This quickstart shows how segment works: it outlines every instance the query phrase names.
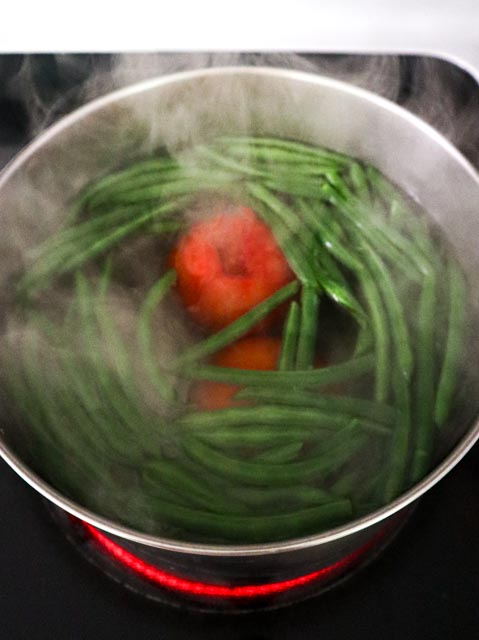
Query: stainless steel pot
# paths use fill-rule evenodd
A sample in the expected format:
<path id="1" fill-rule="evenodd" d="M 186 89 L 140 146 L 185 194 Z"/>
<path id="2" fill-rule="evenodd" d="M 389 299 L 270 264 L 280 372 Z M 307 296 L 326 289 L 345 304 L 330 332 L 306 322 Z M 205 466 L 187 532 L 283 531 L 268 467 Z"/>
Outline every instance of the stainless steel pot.
<path id="1" fill-rule="evenodd" d="M 162 145 L 174 150 L 224 134 L 260 134 L 291 138 L 333 148 L 372 163 L 419 201 L 440 226 L 461 257 L 476 299 L 479 288 L 479 251 L 476 244 L 479 236 L 479 179 L 474 169 L 444 137 L 408 112 L 364 90 L 326 78 L 293 71 L 256 68 L 228 68 L 188 72 L 156 79 L 117 92 L 84 106 L 43 133 L 4 170 L 0 180 L 0 201 L 3 241 L 26 250 L 53 229 L 80 188 L 93 179 L 142 156 Z M 159 597 L 167 601 L 224 609 L 249 608 L 254 595 L 262 605 L 288 602 L 324 588 L 351 568 L 369 559 L 391 538 L 410 511 L 415 501 L 451 470 L 479 438 L 479 421 L 467 430 L 455 447 L 427 477 L 386 507 L 339 528 L 314 536 L 277 543 L 248 546 L 221 546 L 188 543 L 156 537 L 126 528 L 67 499 L 31 470 L 23 460 L 10 424 L 1 425 L 0 455 L 31 485 L 64 513 L 71 514 L 94 548 L 109 551 L 118 561 L 135 556 L 146 579 L 159 585 Z M 180 583 L 161 578 L 162 572 L 167 576 L 180 576 Z M 206 589 L 205 585 L 227 586 L 222 590 Z M 154 565 L 158 574 L 146 570 Z"/>

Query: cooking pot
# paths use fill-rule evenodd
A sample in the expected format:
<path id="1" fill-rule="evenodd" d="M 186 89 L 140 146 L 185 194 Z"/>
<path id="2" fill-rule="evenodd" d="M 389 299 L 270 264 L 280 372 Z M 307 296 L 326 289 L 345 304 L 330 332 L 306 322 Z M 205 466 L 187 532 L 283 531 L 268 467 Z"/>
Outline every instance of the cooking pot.
<path id="1" fill-rule="evenodd" d="M 290 70 L 230 67 L 187 72 L 151 80 L 116 92 L 88 104 L 42 133 L 8 165 L 0 177 L 0 206 L 4 247 L 13 246 L 22 254 L 58 227 L 76 194 L 91 181 L 162 147 L 172 152 L 225 135 L 264 135 L 297 140 L 339 151 L 371 163 L 414 198 L 428 212 L 458 254 L 470 285 L 471 296 L 476 302 L 478 290 L 479 180 L 475 170 L 445 138 L 411 113 L 367 91 L 328 78 Z M 456 444 L 425 478 L 385 507 L 340 527 L 312 536 L 267 544 L 233 546 L 192 543 L 154 536 L 124 526 L 65 497 L 27 464 L 16 425 L 6 421 L 1 428 L 0 452 L 3 458 L 52 505 L 58 519 L 104 569 L 118 579 L 162 601 L 214 610 L 237 611 L 260 606 L 278 606 L 321 591 L 371 559 L 396 534 L 418 499 L 459 462 L 479 437 L 477 398 L 473 398 Z M 12 276 L 9 261 L 1 259 L 3 290 Z"/>

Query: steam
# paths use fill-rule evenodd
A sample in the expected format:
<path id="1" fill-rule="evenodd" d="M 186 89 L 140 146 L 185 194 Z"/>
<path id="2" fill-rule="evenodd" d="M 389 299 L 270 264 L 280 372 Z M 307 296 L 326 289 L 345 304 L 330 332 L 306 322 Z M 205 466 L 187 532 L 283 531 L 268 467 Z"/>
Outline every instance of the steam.
<path id="1" fill-rule="evenodd" d="M 475 149 L 479 135 L 475 120 L 478 104 L 474 97 L 464 104 L 450 86 L 463 80 L 449 65 L 432 59 L 407 60 L 392 56 L 321 56 L 274 53 L 218 53 L 122 54 L 110 57 L 60 55 L 51 57 L 52 73 L 64 90 L 60 92 L 53 86 L 49 92 L 37 82 L 38 58 L 26 57 L 22 67 L 11 83 L 12 94 L 29 105 L 30 135 L 34 137 L 73 108 L 116 90 L 144 80 L 182 71 L 215 67 L 254 66 L 286 68 L 324 75 L 354 84 L 400 104 L 429 122 L 472 157 L 479 152 Z M 61 160 L 31 165 L 27 181 L 20 179 L 22 206 L 8 214 L 17 221 L 4 235 L 4 242 L 15 249 L 1 255 L 0 270 L 12 278 L 21 268 L 22 259 L 37 243 L 45 240 L 61 225 L 64 215 L 65 194 L 73 194 L 99 175 L 137 158 L 139 148 L 144 155 L 157 148 L 159 139 L 174 154 L 188 162 L 183 149 L 202 141 L 211 121 L 211 107 L 219 101 L 234 118 L 236 133 L 248 133 L 255 127 L 273 129 L 280 114 L 291 112 L 291 131 L 301 131 L 302 103 L 292 90 L 270 97 L 254 120 L 248 106 L 248 89 L 237 85 L 233 77 L 212 91 L 208 82 L 196 97 L 195 112 L 172 98 L 164 122 L 155 117 L 157 104 L 146 97 L 142 103 L 124 112 L 120 109 L 95 121 L 86 140 L 78 133 L 81 145 L 74 145 L 74 136 L 65 150 L 61 148 Z M 154 239 L 148 238 L 132 242 L 120 251 L 119 262 L 124 262 L 124 278 L 110 289 L 107 307 L 127 345 L 135 342 L 135 328 L 137 304 L 165 265 L 166 255 L 159 251 Z M 134 473 L 109 468 L 102 486 L 86 483 L 84 499 L 96 505 L 110 505 L 115 518 L 127 502 L 132 514 L 145 530 L 154 530 L 155 523 L 149 517 L 137 492 Z M 184 345 L 199 337 L 174 308 L 161 313 L 155 320 L 154 332 L 164 361 L 171 362 L 177 354 L 178 344 Z M 108 133 L 115 130 L 123 131 L 116 144 L 104 149 L 101 159 L 95 159 L 90 147 L 98 136 L 117 140 Z M 14 344 L 22 341 L 21 323 L 10 318 L 2 348 L 12 339 Z M 67 312 L 72 298 L 61 288 L 46 300 Z M 186 219 L 193 220 L 201 216 L 205 208 L 214 209 L 218 202 L 199 203 L 186 212 Z M 146 391 L 144 399 L 149 410 L 161 416 L 163 410 L 154 393 Z M 342 139 L 346 148 L 352 127 L 350 131 L 317 131 L 332 140 Z M 2 195 L 6 201 L 15 202 L 17 185 L 14 179 Z M 366 122 L 362 136 L 376 135 L 376 123 Z M 89 275 L 94 286 L 99 286 L 100 274 L 93 267 Z M 216 129 L 230 133 L 230 121 L 216 122 Z M 41 344 L 46 353 L 54 349 L 53 341 Z M 81 352 L 72 331 L 72 352 Z M 138 354 L 132 350 L 134 369 L 139 371 Z M 106 362 L 113 372 L 118 366 L 118 361 Z M 152 446 L 162 446 L 152 431 Z M 429 158 L 430 172 L 435 172 L 434 160 Z M 388 155 L 394 156 L 396 149 L 386 148 Z M 186 398 L 186 391 L 180 388 L 180 397 Z M 322 109 L 334 109 L 335 105 L 326 105 Z M 101 354 L 103 347 L 99 339 L 98 349 Z M 417 149 L 410 149 L 412 159 Z M 386 137 L 379 142 L 389 144 Z M 411 172 L 417 171 L 411 162 Z"/>
<path id="2" fill-rule="evenodd" d="M 32 138 L 65 113 L 77 106 L 115 90 L 151 78 L 194 69 L 234 66 L 263 66 L 297 70 L 324 75 L 357 85 L 396 102 L 418 115 L 440 131 L 475 161 L 477 157 L 477 133 L 476 120 L 479 95 L 470 89 L 475 82 L 463 72 L 450 64 L 433 58 L 405 58 L 389 55 L 301 55 L 287 52 L 255 53 L 216 52 L 208 53 L 172 53 L 118 54 L 114 56 L 61 54 L 48 56 L 25 56 L 21 69 L 10 82 L 12 95 L 27 104 L 30 121 L 30 130 Z M 468 89 L 468 95 L 464 96 L 464 84 Z"/>
<path id="3" fill-rule="evenodd" d="M 9 82 L 11 95 L 27 106 L 30 125 L 29 136 L 33 138 L 63 115 L 70 112 L 76 107 L 118 89 L 149 79 L 187 70 L 231 66 L 259 66 L 298 70 L 327 76 L 359 86 L 400 104 L 410 111 L 417 114 L 448 138 L 475 164 L 479 161 L 479 134 L 477 128 L 478 92 L 474 90 L 474 81 L 453 65 L 437 59 L 422 57 L 401 57 L 389 55 L 334 55 L 296 54 L 288 52 L 250 53 L 220 52 L 185 53 L 156 53 L 104 55 L 78 55 L 62 54 L 46 56 L 25 56 L 21 68 Z M 154 126 L 154 119 L 150 119 L 150 126 Z"/>
<path id="4" fill-rule="evenodd" d="M 393 56 L 326 56 L 302 55 L 284 52 L 264 53 L 245 53 L 224 52 L 220 53 L 170 53 L 120 54 L 110 57 L 61 54 L 49 56 L 26 56 L 21 68 L 12 82 L 13 94 L 28 105 L 32 135 L 36 135 L 61 115 L 74 107 L 123 87 L 155 77 L 188 70 L 216 67 L 241 66 L 263 66 L 317 73 L 352 83 L 377 93 L 393 101 L 397 99 L 400 83 L 400 60 Z"/>

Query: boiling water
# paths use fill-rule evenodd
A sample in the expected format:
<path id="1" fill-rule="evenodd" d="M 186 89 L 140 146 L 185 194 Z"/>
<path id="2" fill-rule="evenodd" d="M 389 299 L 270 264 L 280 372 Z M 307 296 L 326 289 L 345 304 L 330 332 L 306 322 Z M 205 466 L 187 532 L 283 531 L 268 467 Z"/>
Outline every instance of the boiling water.
<path id="1" fill-rule="evenodd" d="M 23 272 L 13 277 L 8 326 L 2 343 L 4 407 L 18 424 L 12 445 L 55 488 L 93 511 L 141 531 L 172 538 L 223 543 L 267 542 L 317 533 L 373 511 L 421 479 L 450 450 L 471 423 L 472 413 L 465 400 L 473 384 L 461 369 L 471 311 L 466 309 L 466 285 L 455 258 L 418 204 L 399 191 L 372 168 L 341 154 L 285 141 L 238 138 L 180 150 L 174 158 L 161 152 L 125 168 L 115 177 L 104 177 L 81 192 L 61 227 L 32 252 Z M 252 208 L 261 224 L 266 224 L 289 264 L 291 276 L 280 284 L 286 292 L 274 312 L 244 326 L 244 316 L 223 329 L 203 324 L 181 296 L 181 273 L 174 274 L 172 256 L 185 237 L 216 216 L 234 217 L 243 206 Z M 248 371 L 245 365 L 218 366 L 218 354 L 262 340 L 274 340 L 282 349 L 280 371 Z M 226 404 L 211 407 L 211 396 L 229 388 Z M 298 355 L 299 343 L 309 345 L 306 360 Z M 210 397 L 204 407 L 199 400 L 198 388 Z M 289 357 L 284 355 L 286 339 L 292 340 Z M 231 305 L 226 289 L 223 307 Z"/>

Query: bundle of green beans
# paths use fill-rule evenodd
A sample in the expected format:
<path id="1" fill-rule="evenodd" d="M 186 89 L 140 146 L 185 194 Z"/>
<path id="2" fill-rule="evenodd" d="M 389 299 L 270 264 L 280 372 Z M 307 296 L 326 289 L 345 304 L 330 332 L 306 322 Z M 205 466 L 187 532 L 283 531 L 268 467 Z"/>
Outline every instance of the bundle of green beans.
<path id="1" fill-rule="evenodd" d="M 27 268 L 17 284 L 18 302 L 16 331 L 5 349 L 3 379 L 15 412 L 31 427 L 34 466 L 58 488 L 91 508 L 131 526 L 159 534 L 202 541 L 256 543 L 312 534 L 344 523 L 396 498 L 432 468 L 438 443 L 457 402 L 456 391 L 465 341 L 466 285 L 460 266 L 421 210 L 375 169 L 343 154 L 293 141 L 255 137 L 223 138 L 192 149 L 179 160 L 164 154 L 147 158 L 87 186 L 74 204 L 63 228 L 30 254 Z M 186 227 L 188 208 L 204 193 L 248 204 L 270 228 L 297 278 L 225 328 L 208 337 L 193 331 L 189 346 L 178 345 L 173 358 L 162 358 L 156 335 L 159 314 L 178 305 L 174 296 L 175 272 L 166 268 L 134 295 L 134 336 L 124 331 L 110 303 L 118 280 L 118 258 L 121 247 L 138 237 L 150 237 L 167 248 Z M 221 367 L 209 363 L 212 355 L 250 332 L 253 327 L 280 305 L 288 309 L 282 329 L 282 347 L 276 371 L 254 371 Z M 237 385 L 239 405 L 213 411 L 200 411 L 188 402 L 188 387 L 199 379 Z M 341 343 L 344 325 L 352 336 L 340 357 L 321 367 L 316 364 L 317 348 L 325 333 Z M 61 312 L 49 308 L 50 291 L 70 292 Z"/>

